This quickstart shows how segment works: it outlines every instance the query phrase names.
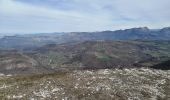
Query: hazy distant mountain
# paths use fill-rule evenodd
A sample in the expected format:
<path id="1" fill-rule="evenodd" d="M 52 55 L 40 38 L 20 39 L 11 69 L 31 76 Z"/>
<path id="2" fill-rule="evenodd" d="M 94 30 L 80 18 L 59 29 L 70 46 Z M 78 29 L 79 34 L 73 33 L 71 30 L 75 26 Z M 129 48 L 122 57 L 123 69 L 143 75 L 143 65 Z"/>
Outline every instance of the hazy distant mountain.
<path id="1" fill-rule="evenodd" d="M 57 44 L 75 42 L 79 42 L 95 40 L 134 40 L 138 39 L 147 40 L 170 40 L 170 27 L 168 27 L 161 29 L 153 30 L 146 27 L 141 27 L 139 28 L 135 28 L 122 30 L 112 31 L 93 32 L 79 32 L 61 33 L 56 33 L 32 34 L 22 35 L 6 36 L 0 39 L 0 47 L 3 48 L 28 49 L 36 47 L 40 47 L 47 44 Z"/>

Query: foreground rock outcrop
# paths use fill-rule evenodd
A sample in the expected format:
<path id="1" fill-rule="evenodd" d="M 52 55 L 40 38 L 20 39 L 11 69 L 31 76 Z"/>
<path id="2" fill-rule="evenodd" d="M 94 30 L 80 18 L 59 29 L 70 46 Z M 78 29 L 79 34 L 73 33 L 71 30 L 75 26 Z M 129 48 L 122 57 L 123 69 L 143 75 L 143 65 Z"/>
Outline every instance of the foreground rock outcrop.
<path id="1" fill-rule="evenodd" d="M 91 70 L 75 71 L 67 73 L 59 73 L 47 75 L 22 76 L 12 76 L 8 75 L 8 76 L 1 75 L 0 80 L 0 98 L 5 99 L 15 99 L 38 100 L 92 100 L 159 100 L 166 100 L 170 99 L 170 71 L 166 70 L 166 71 L 150 69 L 142 68 L 138 69 L 125 69 L 121 70 L 117 69 L 111 69 L 97 70 L 95 71 Z"/>

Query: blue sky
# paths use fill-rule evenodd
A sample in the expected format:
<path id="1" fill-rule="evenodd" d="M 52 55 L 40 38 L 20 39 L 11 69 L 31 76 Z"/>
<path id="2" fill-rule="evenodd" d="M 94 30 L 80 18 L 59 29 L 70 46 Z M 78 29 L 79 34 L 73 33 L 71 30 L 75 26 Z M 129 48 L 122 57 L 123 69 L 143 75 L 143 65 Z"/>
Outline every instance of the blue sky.
<path id="1" fill-rule="evenodd" d="M 112 30 L 130 28 L 134 27 L 147 26 L 150 28 L 160 28 L 170 26 L 170 0 L 0 0 L 0 33 L 21 33 L 54 32 L 59 32 L 82 31 L 93 31 Z"/>

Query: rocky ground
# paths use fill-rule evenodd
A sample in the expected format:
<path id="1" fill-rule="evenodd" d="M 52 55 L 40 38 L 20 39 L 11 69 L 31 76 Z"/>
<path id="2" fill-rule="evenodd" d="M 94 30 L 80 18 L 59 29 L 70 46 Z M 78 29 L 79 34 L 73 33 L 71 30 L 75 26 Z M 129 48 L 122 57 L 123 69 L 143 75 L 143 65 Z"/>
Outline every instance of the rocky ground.
<path id="1" fill-rule="evenodd" d="M 143 68 L 137 69 L 132 69 L 110 69 L 92 70 L 88 70 L 68 72 L 62 72 L 54 74 L 44 75 L 21 76 L 1 75 L 0 78 L 0 98 L 3 100 L 30 100 L 170 100 L 170 70 L 166 71 Z"/>

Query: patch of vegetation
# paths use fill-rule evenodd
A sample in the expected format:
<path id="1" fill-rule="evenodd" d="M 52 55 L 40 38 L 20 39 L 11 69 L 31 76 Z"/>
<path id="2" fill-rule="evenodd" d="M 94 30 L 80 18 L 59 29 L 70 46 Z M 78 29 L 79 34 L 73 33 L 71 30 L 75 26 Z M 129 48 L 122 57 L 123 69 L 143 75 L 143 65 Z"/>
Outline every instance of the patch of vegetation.
<path id="1" fill-rule="evenodd" d="M 152 40 L 154 41 L 148 40 L 142 40 L 144 41 L 140 40 L 142 41 L 136 40 L 138 41 L 128 41 L 129 43 L 136 44 L 136 45 L 141 47 L 144 52 L 152 55 L 156 57 L 160 56 L 158 57 L 162 56 L 167 55 L 165 56 L 170 56 L 170 41 L 162 41 L 154 40 L 156 41 Z"/>
<path id="2" fill-rule="evenodd" d="M 107 61 L 111 60 L 111 57 L 107 55 L 100 53 L 95 53 L 96 58 L 102 61 Z"/>
<path id="3" fill-rule="evenodd" d="M 54 65 L 58 66 L 61 66 L 63 63 L 64 61 L 65 63 L 66 59 L 64 55 L 64 54 L 57 52 L 48 52 L 50 53 L 46 56 L 49 57 L 47 59 L 49 60 L 49 64 L 53 66 L 53 65 L 56 66 Z"/>
<path id="4" fill-rule="evenodd" d="M 61 67 L 63 64 L 64 63 L 66 62 L 68 58 L 66 58 L 64 54 L 61 52 L 56 52 L 50 51 L 48 52 L 47 52 L 43 54 L 39 54 L 35 56 L 35 60 L 36 59 L 43 65 L 44 65 L 50 66 L 54 68 L 57 67 Z"/>
<path id="5" fill-rule="evenodd" d="M 102 52 L 106 51 L 106 47 L 105 49 L 104 45 L 98 43 L 93 47 L 96 48 L 96 51 L 101 52 Z"/>

